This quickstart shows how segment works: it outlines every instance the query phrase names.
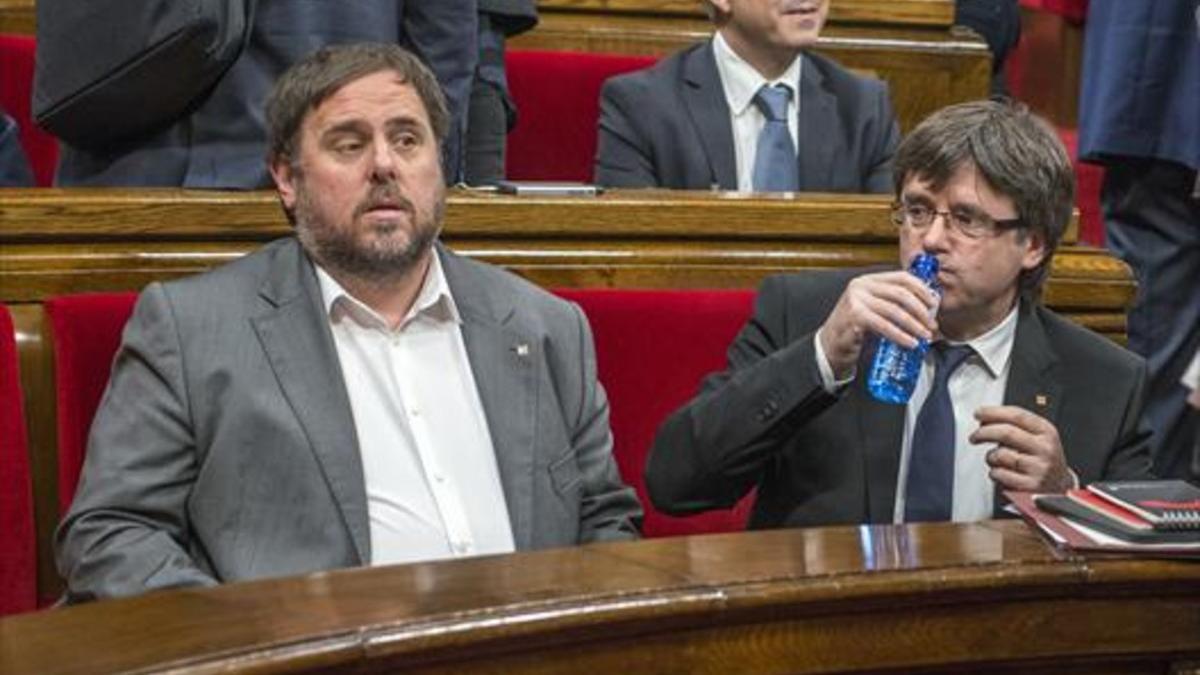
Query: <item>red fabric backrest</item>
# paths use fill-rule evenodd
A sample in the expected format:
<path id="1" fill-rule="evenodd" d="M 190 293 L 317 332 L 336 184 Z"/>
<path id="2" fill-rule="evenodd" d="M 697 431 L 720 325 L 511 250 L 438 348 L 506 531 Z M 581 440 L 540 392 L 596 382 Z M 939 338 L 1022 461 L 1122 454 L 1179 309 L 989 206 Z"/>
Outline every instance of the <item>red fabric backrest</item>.
<path id="1" fill-rule="evenodd" d="M 566 180 L 590 182 L 593 176 L 593 165 L 596 147 L 600 89 L 605 80 L 611 76 L 647 67 L 656 61 L 658 57 L 591 53 L 510 50 L 506 55 L 506 68 L 511 95 L 518 110 L 517 124 L 507 138 L 506 175 L 511 180 Z"/>
<path id="2" fill-rule="evenodd" d="M 33 610 L 36 606 L 36 553 L 32 493 L 22 392 L 19 381 L 18 358 L 13 324 L 8 310 L 0 304 L 0 616 Z"/>
<path id="3" fill-rule="evenodd" d="M 1076 23 L 1081 23 L 1085 21 L 1088 9 L 1088 0 L 1020 0 L 1021 6 L 1029 10 L 1042 11 L 1058 14 L 1066 19 Z"/>
<path id="4" fill-rule="evenodd" d="M 86 450 L 86 442 L 93 418 L 109 378 L 114 357 L 119 346 L 123 328 L 132 312 L 137 295 L 132 292 L 88 294 L 60 296 L 46 300 L 44 307 L 51 326 L 55 366 L 58 449 L 58 496 L 60 515 L 65 514 L 73 499 Z"/>
<path id="5" fill-rule="evenodd" d="M 1100 200 L 1105 171 L 1102 165 L 1079 161 L 1077 152 L 1078 144 L 1077 130 L 1070 128 L 1059 128 L 1058 133 L 1072 161 L 1076 180 L 1076 194 L 1075 201 L 1080 213 L 1079 232 L 1079 241 L 1099 247 L 1105 246 L 1105 233 Z"/>
<path id="6" fill-rule="evenodd" d="M 31 97 L 35 58 L 35 40 L 32 36 L 0 34 L 0 105 L 19 124 L 21 144 L 30 162 L 37 186 L 48 186 L 52 184 L 58 153 L 58 146 L 55 137 L 37 127 L 31 118 Z"/>
<path id="7" fill-rule="evenodd" d="M 665 417 L 694 395 L 704 374 L 724 368 L 726 349 L 751 313 L 753 290 L 663 290 L 563 289 L 555 293 L 580 304 L 587 315 L 595 336 L 599 378 L 610 400 L 615 456 L 624 479 L 636 488 L 647 510 L 643 533 L 649 537 L 743 530 L 754 497 L 750 495 L 734 508 L 679 519 L 655 511 L 648 502 L 642 477 L 647 455 L 657 428 Z M 59 505 L 64 514 L 73 497 L 85 453 L 88 430 L 108 380 L 114 355 L 137 295 L 133 293 L 59 296 L 44 303 L 53 332 L 58 415 L 59 455 Z"/>
<path id="8" fill-rule="evenodd" d="M 599 377 L 609 396 L 615 456 L 624 479 L 636 488 L 646 510 L 643 531 L 647 537 L 738 531 L 744 529 L 754 495 L 747 496 L 733 509 L 708 512 L 680 519 L 655 511 L 647 498 L 642 473 L 658 426 L 671 412 L 694 396 L 704 375 L 725 368 L 726 350 L 752 311 L 753 290 L 660 290 L 564 289 L 555 293 L 579 304 L 587 315 L 595 337 Z"/>

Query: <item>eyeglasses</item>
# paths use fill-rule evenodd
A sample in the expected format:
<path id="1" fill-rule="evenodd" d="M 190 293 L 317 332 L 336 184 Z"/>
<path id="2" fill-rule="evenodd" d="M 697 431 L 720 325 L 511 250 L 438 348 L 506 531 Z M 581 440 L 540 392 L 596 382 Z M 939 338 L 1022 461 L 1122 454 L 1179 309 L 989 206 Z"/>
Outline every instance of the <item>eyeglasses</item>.
<path id="1" fill-rule="evenodd" d="M 965 211 L 940 211 L 921 204 L 909 204 L 902 202 L 896 202 L 892 204 L 891 219 L 896 226 L 905 226 L 918 230 L 924 230 L 931 226 L 936 216 L 942 215 L 948 228 L 967 238 L 977 239 L 996 234 L 1003 231 L 1025 226 L 1022 218 L 1004 219 L 996 219 L 984 214 Z"/>

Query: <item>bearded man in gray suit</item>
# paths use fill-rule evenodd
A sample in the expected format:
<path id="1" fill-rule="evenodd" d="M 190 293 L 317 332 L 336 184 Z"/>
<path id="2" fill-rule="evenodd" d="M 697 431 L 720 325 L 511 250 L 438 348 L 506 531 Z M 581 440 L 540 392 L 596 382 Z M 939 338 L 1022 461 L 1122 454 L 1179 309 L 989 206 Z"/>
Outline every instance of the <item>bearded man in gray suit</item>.
<path id="1" fill-rule="evenodd" d="M 491 266 L 459 258 L 436 242 L 445 202 L 439 147 L 450 120 L 436 80 L 415 57 L 394 45 L 366 44 L 323 49 L 290 69 L 277 84 L 268 104 L 271 173 L 296 234 L 205 275 L 147 287 L 136 305 L 91 434 L 80 490 L 58 534 L 58 561 L 72 599 L 129 595 L 156 589 L 313 572 L 332 568 L 499 553 L 635 537 L 641 512 L 633 491 L 621 483 L 612 457 L 606 394 L 597 382 L 591 332 L 579 308 Z"/>

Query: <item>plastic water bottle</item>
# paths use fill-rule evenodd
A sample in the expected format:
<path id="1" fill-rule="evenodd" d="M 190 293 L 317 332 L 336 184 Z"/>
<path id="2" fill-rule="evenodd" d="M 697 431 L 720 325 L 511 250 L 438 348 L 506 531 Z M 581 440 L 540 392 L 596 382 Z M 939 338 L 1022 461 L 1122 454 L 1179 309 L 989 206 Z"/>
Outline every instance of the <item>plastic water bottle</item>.
<path id="1" fill-rule="evenodd" d="M 928 340 L 920 339 L 918 345 L 910 349 L 901 346 L 885 338 L 880 338 L 868 375 L 867 388 L 874 398 L 885 403 L 906 404 L 910 398 L 917 382 L 924 356 L 929 347 Z M 939 267 L 936 257 L 927 253 L 921 253 L 912 260 L 908 271 L 940 295 L 940 289 L 936 280 Z"/>

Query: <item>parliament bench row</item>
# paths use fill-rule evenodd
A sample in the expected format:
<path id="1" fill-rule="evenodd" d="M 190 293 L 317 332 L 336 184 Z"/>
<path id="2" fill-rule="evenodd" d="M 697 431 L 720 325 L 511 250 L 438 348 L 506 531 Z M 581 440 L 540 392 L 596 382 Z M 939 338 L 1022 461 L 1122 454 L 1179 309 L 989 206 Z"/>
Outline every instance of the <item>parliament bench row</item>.
<path id="1" fill-rule="evenodd" d="M 703 373 L 722 367 L 725 347 L 748 312 L 753 287 L 768 273 L 895 262 L 895 232 L 887 217 L 889 200 L 880 196 L 818 195 L 771 196 L 655 191 L 613 191 L 597 198 L 523 198 L 454 190 L 450 197 L 443 240 L 460 253 L 496 263 L 583 304 L 595 328 L 602 381 L 609 388 L 619 462 L 627 479 L 639 485 L 642 461 L 656 426 L 671 409 L 694 392 Z M 29 459 L 35 487 L 40 595 L 53 598 L 60 586 L 50 560 L 50 536 L 69 493 L 82 454 L 86 430 L 132 293 L 149 282 L 201 271 L 291 232 L 272 193 L 162 190 L 37 190 L 0 190 L 0 300 L 13 310 L 30 441 Z M 1122 339 L 1125 309 L 1134 292 L 1128 268 L 1104 252 L 1072 244 L 1077 234 L 1072 227 L 1054 265 L 1046 298 L 1051 307 L 1116 340 Z M 645 526 L 649 535 L 737 528 L 745 514 L 744 508 L 711 520 L 675 520 L 651 512 Z M 80 293 L 115 293 L 119 306 L 98 318 L 68 325 L 59 309 Z M 83 358 L 89 383 L 65 374 L 79 370 L 61 352 L 73 334 L 76 348 L 98 350 Z M 64 403 L 63 396 L 89 398 L 89 404 Z M 59 463 L 60 448 L 73 459 Z"/>
<path id="2" fill-rule="evenodd" d="M 722 367 L 724 350 L 750 313 L 751 290 L 673 290 L 563 289 L 556 293 L 579 304 L 589 318 L 595 337 L 599 378 L 608 392 L 615 456 L 625 481 L 635 487 L 647 509 L 642 532 L 648 537 L 743 530 L 751 499 L 746 499 L 733 510 L 712 512 L 687 518 L 673 518 L 649 508 L 641 475 L 657 423 L 691 395 L 703 374 Z M 84 459 L 88 430 L 105 388 L 124 324 L 132 312 L 136 292 L 63 295 L 44 301 L 54 363 L 54 396 L 57 424 L 57 517 L 63 516 L 71 503 Z M 29 489 L 21 390 L 16 387 L 15 341 L 7 309 L 3 309 L 0 330 L 7 328 L 1 344 L 8 345 L 6 364 L 0 370 L 7 384 L 0 423 L 6 426 L 0 469 L 0 484 L 9 513 L 0 513 L 0 520 L 10 524 L 2 530 L 5 559 L 19 555 L 22 561 L 11 570 L 0 568 L 0 611 L 32 608 L 34 560 L 33 515 Z M 3 601 L 9 590 L 23 600 Z"/>

